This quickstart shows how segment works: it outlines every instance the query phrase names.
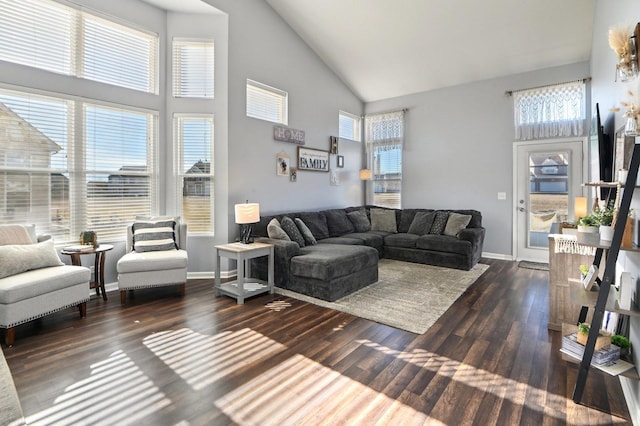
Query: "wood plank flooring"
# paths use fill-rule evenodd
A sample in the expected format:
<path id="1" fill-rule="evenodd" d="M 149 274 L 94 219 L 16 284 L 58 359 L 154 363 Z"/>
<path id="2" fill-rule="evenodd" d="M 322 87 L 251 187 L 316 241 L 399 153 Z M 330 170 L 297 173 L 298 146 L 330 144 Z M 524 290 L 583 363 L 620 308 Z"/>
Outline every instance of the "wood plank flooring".
<path id="1" fill-rule="evenodd" d="M 88 305 L 86 319 L 79 319 L 74 308 L 16 328 L 16 346 L 2 349 L 12 371 L 24 412 L 31 424 L 250 425 L 382 424 L 489 425 L 584 425 L 631 424 L 619 381 L 592 368 L 581 405 L 575 405 L 570 398 L 577 374 L 576 365 L 562 361 L 559 352 L 561 333 L 548 331 L 548 272 L 518 268 L 515 262 L 482 259 L 491 267 L 424 335 L 417 335 L 279 295 L 261 295 L 238 305 L 229 297 L 214 298 L 211 279 L 189 281 L 185 298 L 179 298 L 178 286 L 137 291 L 123 309 L 115 292 L 106 302 L 94 295 Z"/>

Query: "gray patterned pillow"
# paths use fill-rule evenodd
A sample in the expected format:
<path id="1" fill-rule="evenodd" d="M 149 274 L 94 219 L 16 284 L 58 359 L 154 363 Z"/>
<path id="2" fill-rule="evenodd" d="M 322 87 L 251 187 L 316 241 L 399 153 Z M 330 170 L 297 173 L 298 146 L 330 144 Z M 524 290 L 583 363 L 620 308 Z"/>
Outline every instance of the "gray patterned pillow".
<path id="1" fill-rule="evenodd" d="M 313 234 L 307 226 L 300 218 L 296 218 L 295 223 L 300 231 L 307 245 L 316 245 L 317 241 Z"/>
<path id="2" fill-rule="evenodd" d="M 429 232 L 431 234 L 435 234 L 439 235 L 443 233 L 447 223 L 449 212 L 447 211 L 437 211 L 433 223 Z"/>
<path id="3" fill-rule="evenodd" d="M 267 231 L 269 238 L 282 240 L 291 241 L 291 240 L 287 233 L 283 229 L 279 221 L 274 217 L 267 226 Z"/>
<path id="4" fill-rule="evenodd" d="M 361 233 L 371 230 L 371 224 L 367 215 L 364 210 L 356 210 L 351 212 L 347 213 L 348 218 L 352 223 L 355 229 L 355 232 Z"/>
<path id="5" fill-rule="evenodd" d="M 414 217 L 414 218 L 409 227 L 408 233 L 418 235 L 424 235 L 429 233 L 433 223 L 436 215 L 435 212 L 417 212 Z"/>
<path id="6" fill-rule="evenodd" d="M 370 212 L 371 216 L 371 230 L 378 231 L 383 231 L 393 233 L 397 233 L 396 216 L 395 211 L 391 210 L 375 208 L 371 208 Z"/>
<path id="7" fill-rule="evenodd" d="M 61 261 L 55 249 L 53 240 L 48 240 L 43 242 L 35 244 L 7 245 L 0 246 L 0 278 L 6 277 L 28 271 L 53 266 L 61 266 L 65 264 Z"/>
<path id="8" fill-rule="evenodd" d="M 133 250 L 139 253 L 144 252 L 157 251 L 174 250 L 178 249 L 175 232 L 176 222 L 173 220 L 167 220 L 163 221 L 145 221 L 135 222 L 132 227 L 133 235 Z"/>
<path id="9" fill-rule="evenodd" d="M 280 223 L 282 228 L 286 233 L 292 241 L 296 242 L 300 247 L 305 247 L 305 241 L 302 234 L 293 220 L 289 217 L 285 215 Z"/>
<path id="10" fill-rule="evenodd" d="M 457 213 L 451 212 L 448 218 L 444 232 L 445 235 L 453 236 L 457 236 L 460 231 L 466 228 L 470 221 L 471 221 L 472 215 L 465 215 Z"/>

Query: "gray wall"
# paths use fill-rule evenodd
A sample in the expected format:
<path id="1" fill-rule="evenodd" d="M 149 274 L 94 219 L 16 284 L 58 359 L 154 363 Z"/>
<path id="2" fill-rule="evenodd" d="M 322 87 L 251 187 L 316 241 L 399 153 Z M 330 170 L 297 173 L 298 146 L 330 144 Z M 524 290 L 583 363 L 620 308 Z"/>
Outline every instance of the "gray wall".
<path id="1" fill-rule="evenodd" d="M 592 87 L 592 103 L 600 103 L 600 110 L 603 120 L 607 117 L 615 121 L 615 130 L 624 125 L 625 120 L 622 116 L 622 112 L 614 113 L 608 111 L 612 108 L 620 106 L 620 101 L 628 101 L 627 90 L 632 90 L 637 94 L 640 87 L 638 81 L 630 83 L 614 83 L 614 73 L 617 60 L 615 54 L 608 45 L 608 29 L 621 24 L 634 24 L 640 20 L 640 3 L 636 0 L 619 0 L 614 2 L 602 0 L 598 0 L 595 16 L 591 63 Z M 634 424 L 640 424 L 640 381 L 621 378 L 630 412 L 635 415 Z M 622 271 L 628 271 L 640 278 L 640 253 L 621 252 L 618 258 L 617 275 Z M 634 361 L 636 366 L 640 365 L 640 317 L 631 317 L 631 340 L 634 351 Z M 637 221 L 640 210 L 640 191 L 635 189 L 632 207 L 636 213 L 636 226 L 640 225 Z"/>
<path id="2" fill-rule="evenodd" d="M 505 91 L 533 87 L 583 78 L 589 76 L 589 64 L 585 62 L 544 70 L 514 75 L 400 97 L 366 104 L 365 111 L 370 113 L 407 108 L 405 146 L 403 157 L 402 207 L 455 208 L 472 208 L 481 211 L 486 232 L 484 247 L 485 254 L 510 259 L 512 255 L 513 185 L 512 147 L 514 136 L 512 97 L 505 96 Z M 507 192 L 507 201 L 497 201 L 497 192 Z"/>

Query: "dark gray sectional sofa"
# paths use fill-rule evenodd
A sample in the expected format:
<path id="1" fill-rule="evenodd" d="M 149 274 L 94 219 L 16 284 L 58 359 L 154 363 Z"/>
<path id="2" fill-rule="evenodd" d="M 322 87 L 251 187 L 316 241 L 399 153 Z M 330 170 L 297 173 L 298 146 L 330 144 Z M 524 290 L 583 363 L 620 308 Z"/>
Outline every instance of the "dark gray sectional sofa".
<path id="1" fill-rule="evenodd" d="M 377 263 L 379 257 L 466 270 L 471 269 L 479 260 L 482 252 L 485 230 L 482 226 L 482 214 L 475 210 L 390 209 L 373 206 L 365 206 L 309 212 L 296 212 L 262 216 L 260 222 L 253 227 L 256 241 L 274 244 L 275 286 L 325 300 L 333 301 L 378 280 Z M 302 220 L 318 244 L 311 244 L 307 238 L 295 240 L 269 238 L 267 227 L 274 217 L 281 223 L 285 217 Z M 442 233 L 448 218 L 469 220 L 468 224 L 455 234 L 447 227 L 448 236 Z M 265 279 L 267 272 L 266 259 L 260 258 L 252 261 L 253 274 Z M 366 229 L 367 223 L 362 223 L 364 213 L 372 229 Z M 428 222 L 439 217 L 439 224 Z M 381 216 L 387 222 L 381 223 Z"/>

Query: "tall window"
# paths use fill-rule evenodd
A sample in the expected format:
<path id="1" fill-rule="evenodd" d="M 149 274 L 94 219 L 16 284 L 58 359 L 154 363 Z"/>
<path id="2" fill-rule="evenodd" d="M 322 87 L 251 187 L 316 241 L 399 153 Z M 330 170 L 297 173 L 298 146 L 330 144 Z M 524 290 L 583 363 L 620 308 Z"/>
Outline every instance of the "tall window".
<path id="1" fill-rule="evenodd" d="M 343 111 L 339 111 L 339 137 L 356 141 L 361 141 L 361 119 L 360 117 Z"/>
<path id="2" fill-rule="evenodd" d="M 247 79 L 246 94 L 246 113 L 248 117 L 256 118 L 284 125 L 288 125 L 288 96 L 287 92 L 266 85 L 249 79 Z"/>
<path id="3" fill-rule="evenodd" d="M 176 114 L 174 121 L 174 128 L 177 165 L 176 170 L 178 197 L 181 202 L 181 215 L 184 221 L 189 224 L 189 232 L 213 232 L 213 179 L 214 175 L 213 160 L 213 119 L 212 115 Z"/>
<path id="4" fill-rule="evenodd" d="M 214 45 L 213 41 L 202 41 L 196 40 L 174 39 L 173 44 L 173 96 L 178 97 L 205 98 L 214 99 Z"/>
<path id="5" fill-rule="evenodd" d="M 57 242 L 76 241 L 80 231 L 88 229 L 96 231 L 100 239 L 106 241 L 124 236 L 126 227 L 138 215 L 149 215 L 154 211 L 155 179 L 154 156 L 156 117 L 152 113 L 133 110 L 128 107 L 97 105 L 78 100 L 37 95 L 0 89 L 0 223 L 35 223 L 39 231 L 51 234 Z M 79 126 L 74 125 L 79 112 L 81 117 Z"/>
<path id="6" fill-rule="evenodd" d="M 0 0 L 0 59 L 63 74 L 75 76 L 131 89 L 158 94 L 157 81 L 157 70 L 158 35 L 139 30 L 50 0 Z"/>
<path id="7" fill-rule="evenodd" d="M 404 111 L 398 112 L 365 116 L 365 138 L 368 166 L 372 171 L 372 187 L 368 192 L 367 203 L 375 205 L 396 208 L 401 208 L 402 170 L 402 151 L 404 132 Z"/>
<path id="8" fill-rule="evenodd" d="M 525 140 L 560 137 L 583 136 L 586 113 L 585 85 L 583 81 L 572 82 L 513 92 L 514 102 L 514 114 L 515 136 L 516 140 Z"/>

